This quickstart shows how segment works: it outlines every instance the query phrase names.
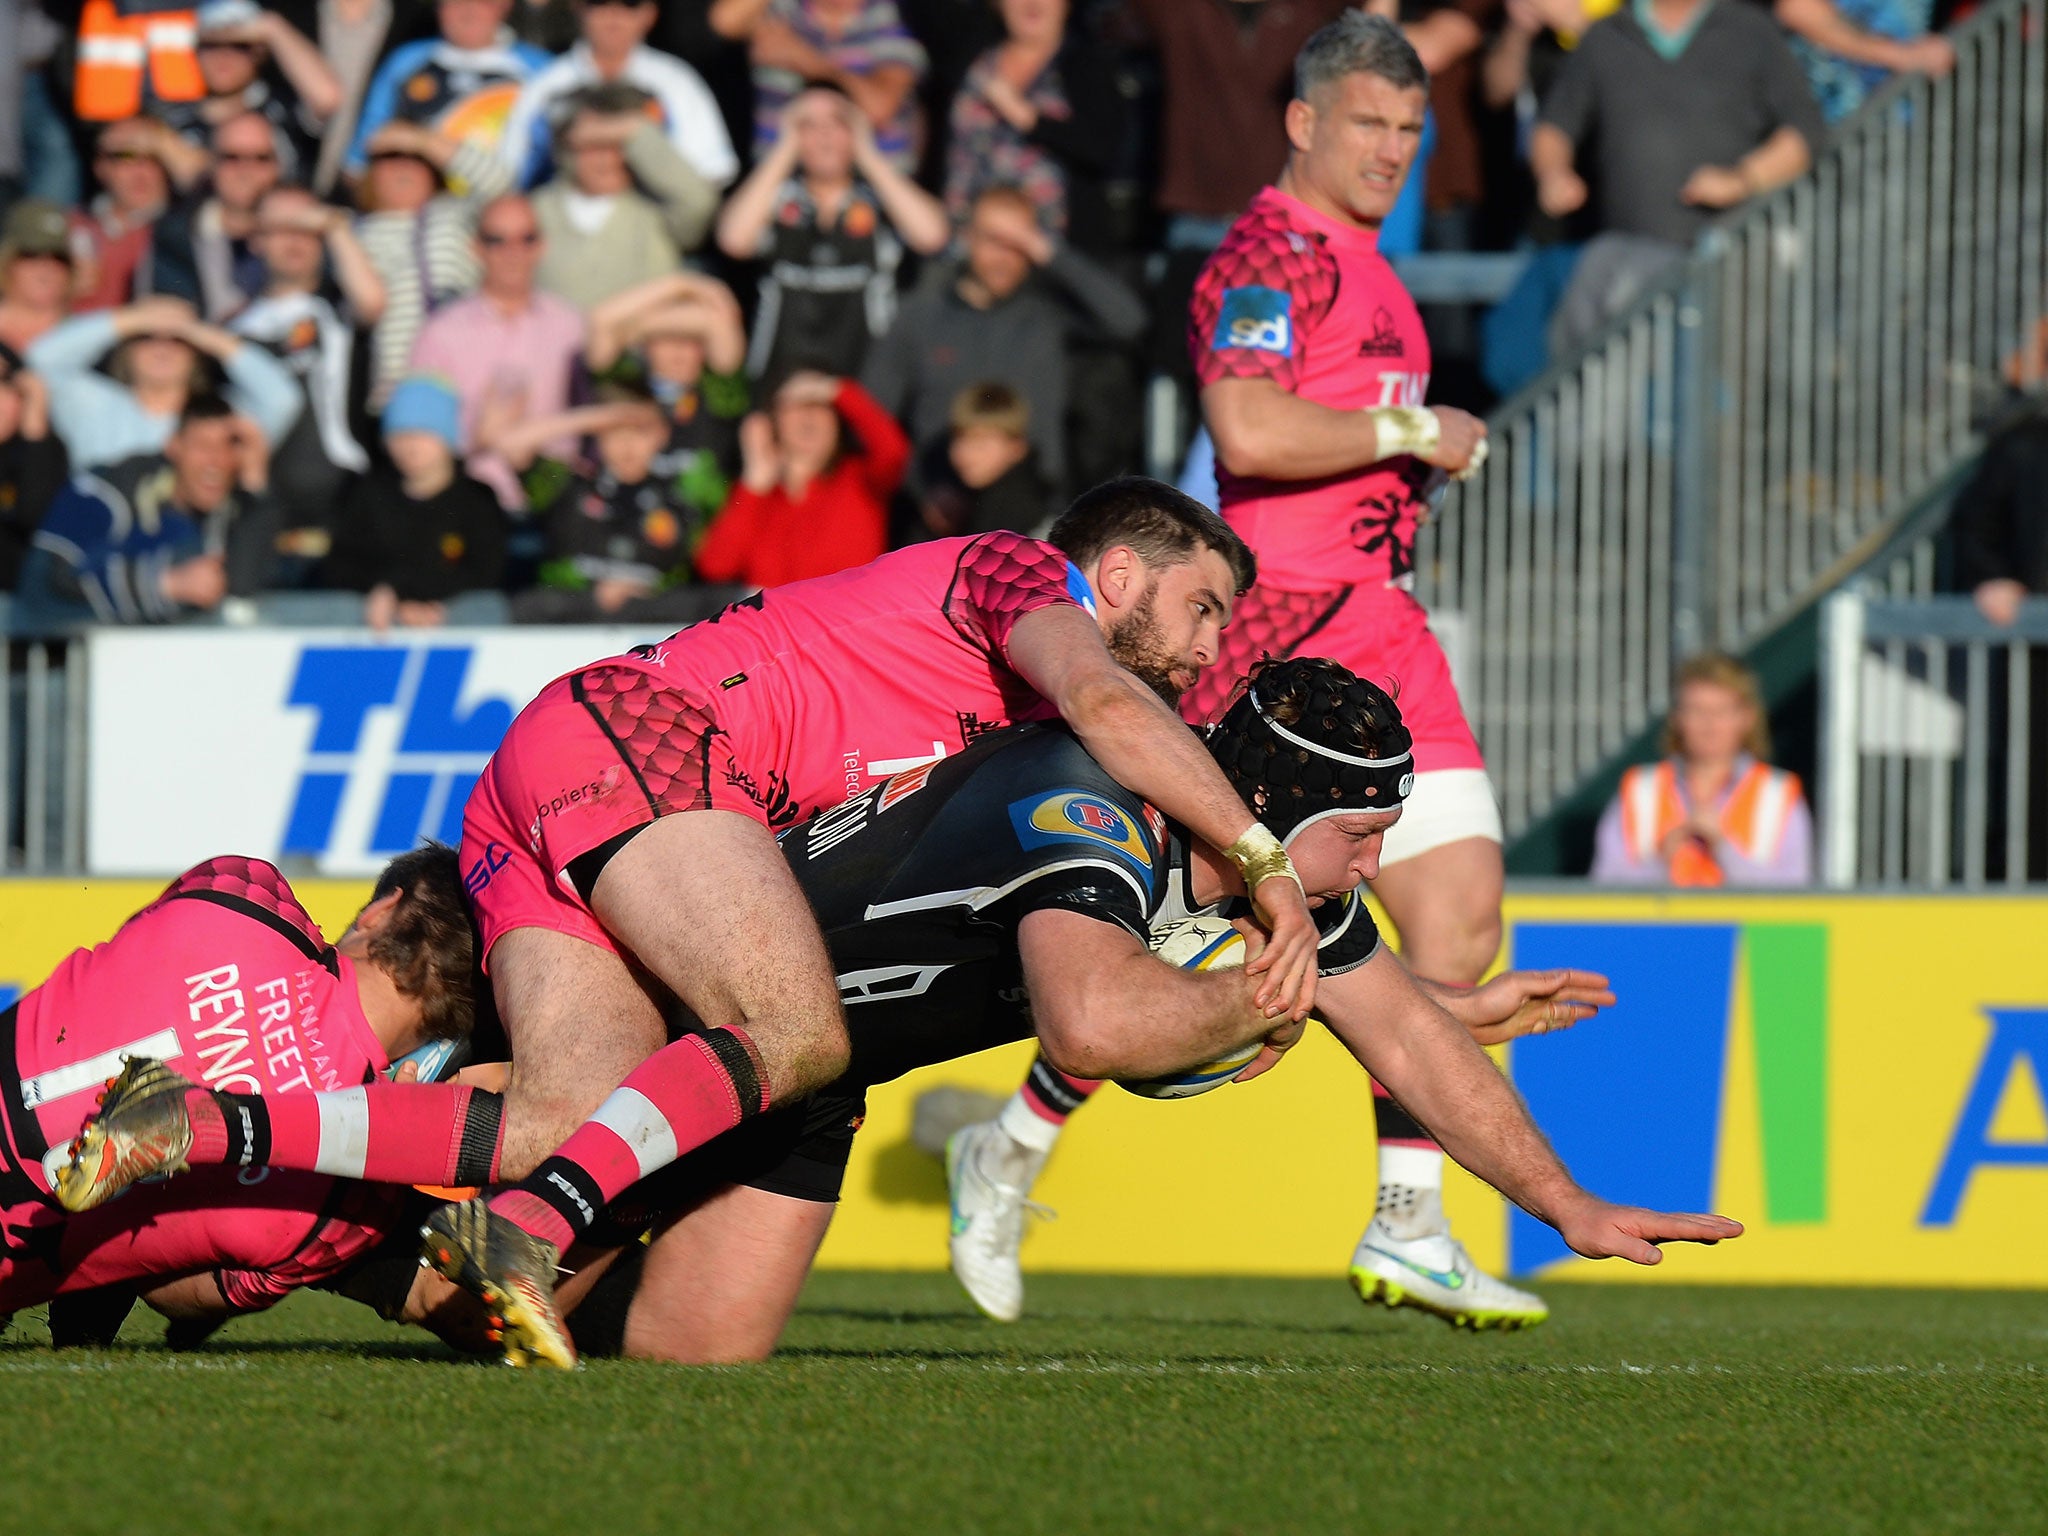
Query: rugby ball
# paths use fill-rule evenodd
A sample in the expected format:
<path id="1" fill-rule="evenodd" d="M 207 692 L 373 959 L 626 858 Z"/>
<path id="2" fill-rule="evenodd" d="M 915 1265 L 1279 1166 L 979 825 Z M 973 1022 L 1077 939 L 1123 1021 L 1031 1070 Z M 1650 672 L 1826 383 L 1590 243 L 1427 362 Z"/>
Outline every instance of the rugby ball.
<path id="1" fill-rule="evenodd" d="M 1181 969 L 1203 971 L 1241 968 L 1246 962 L 1246 947 L 1242 936 L 1227 919 L 1200 915 L 1170 926 L 1155 947 L 1159 958 Z M 1263 1044 L 1258 1041 L 1239 1050 L 1166 1076 L 1140 1080 L 1119 1080 L 1119 1085 L 1131 1093 L 1154 1099 L 1177 1099 L 1203 1094 L 1230 1081 L 1257 1057 Z"/>

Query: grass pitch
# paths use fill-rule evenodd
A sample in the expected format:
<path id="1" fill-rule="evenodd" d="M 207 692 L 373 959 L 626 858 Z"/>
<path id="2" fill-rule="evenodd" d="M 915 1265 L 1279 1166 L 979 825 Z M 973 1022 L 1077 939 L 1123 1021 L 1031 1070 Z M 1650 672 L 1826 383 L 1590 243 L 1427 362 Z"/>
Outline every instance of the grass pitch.
<path id="1" fill-rule="evenodd" d="M 477 1532 L 617 1536 L 701 1532 L 1173 1532 L 2027 1532 L 2048 1529 L 2048 1299 L 2028 1293 L 1546 1285 L 1554 1318 L 1528 1335 L 1471 1338 L 1421 1316 L 1365 1309 L 1331 1281 L 1034 1278 L 1029 1320 L 1009 1328 L 981 1321 L 944 1276 L 825 1273 L 814 1280 L 778 1357 L 761 1368 L 682 1369 L 600 1362 L 569 1378 L 469 1363 L 334 1298 L 306 1294 L 182 1357 L 161 1351 L 155 1321 L 136 1317 L 115 1351 L 51 1354 L 37 1313 L 0 1337 L 0 1400 L 11 1419 L 1 1455 L 9 1532 Z"/>

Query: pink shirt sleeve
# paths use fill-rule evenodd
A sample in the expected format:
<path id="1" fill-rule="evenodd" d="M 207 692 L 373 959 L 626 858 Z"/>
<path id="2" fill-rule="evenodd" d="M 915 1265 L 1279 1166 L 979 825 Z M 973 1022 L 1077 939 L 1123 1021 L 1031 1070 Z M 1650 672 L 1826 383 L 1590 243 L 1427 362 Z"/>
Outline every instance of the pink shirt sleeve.
<path id="1" fill-rule="evenodd" d="M 996 531 L 971 540 L 961 554 L 946 605 L 947 616 L 959 632 L 1007 659 L 1007 646 L 1016 622 L 1028 613 L 1056 604 L 1082 605 L 1075 581 L 1084 579 L 1062 552 L 1049 544 L 1008 531 Z"/>

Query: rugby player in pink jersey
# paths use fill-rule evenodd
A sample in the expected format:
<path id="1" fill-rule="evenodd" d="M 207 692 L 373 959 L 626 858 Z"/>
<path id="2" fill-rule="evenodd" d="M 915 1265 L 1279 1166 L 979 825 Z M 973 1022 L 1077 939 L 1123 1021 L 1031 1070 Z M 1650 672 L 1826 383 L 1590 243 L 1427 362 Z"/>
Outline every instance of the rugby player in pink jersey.
<path id="1" fill-rule="evenodd" d="M 218 857 L 185 873 L 106 942 L 76 951 L 0 1017 L 0 1314 L 102 1286 L 146 1281 L 160 1306 L 207 1302 L 216 1310 L 255 1311 L 375 1245 L 396 1217 L 401 1190 L 368 1184 L 342 1190 L 330 1179 L 269 1169 L 261 1139 L 246 1141 L 239 1166 L 131 1190 L 123 1200 L 77 1216 L 53 1199 L 53 1176 L 109 1077 L 133 1056 L 159 1063 L 136 1074 L 139 1097 L 184 1091 L 188 1077 L 259 1103 L 272 1096 L 359 1095 L 398 1059 L 430 1041 L 465 1041 L 472 1031 L 476 944 L 454 849 L 430 846 L 398 858 L 380 875 L 371 900 L 331 947 L 276 868 L 256 859 Z M 461 1087 L 417 1085 L 379 1106 L 386 1118 L 420 1111 L 429 1125 L 454 1116 L 465 1129 L 455 1146 L 496 1143 L 498 1096 Z M 450 1181 L 466 1170 L 452 1155 L 440 1171 Z"/>
<path id="2" fill-rule="evenodd" d="M 1377 246 L 1377 229 L 1399 195 L 1422 134 L 1429 81 L 1416 54 L 1394 24 L 1353 11 L 1313 35 L 1296 60 L 1296 96 L 1286 110 L 1291 157 L 1278 182 L 1257 196 L 1202 271 L 1191 307 L 1189 340 L 1206 422 L 1215 441 L 1222 514 L 1258 554 L 1259 581 L 1240 603 L 1218 661 L 1182 700 L 1189 720 L 1214 719 L 1232 682 L 1264 655 L 1324 654 L 1397 693 L 1415 739 L 1416 782 L 1402 822 L 1388 834 L 1373 890 L 1400 931 L 1403 957 L 1415 974 L 1449 986 L 1476 984 L 1499 953 L 1503 878 L 1500 814 L 1441 648 L 1412 592 L 1414 536 L 1433 489 L 1475 471 L 1485 454 L 1485 425 L 1459 409 L 1425 406 L 1431 354 L 1417 309 Z M 1462 1326 L 1516 1328 L 1542 1321 L 1543 1301 L 1480 1270 L 1452 1235 L 1441 1208 L 1443 1154 L 1422 1126 L 1375 1083 L 1379 1125 L 1379 1206 L 1352 1259 L 1351 1280 L 1364 1299 L 1418 1305 Z M 1017 1317 L 1023 1300 L 1017 1257 L 1026 1195 L 1066 1120 L 1096 1088 L 1040 1063 L 996 1121 L 972 1128 L 956 1156 L 953 1267 L 977 1303 L 998 1319 Z"/>
<path id="3" fill-rule="evenodd" d="M 1249 550 L 1218 516 L 1159 482 L 1126 478 L 1082 495 L 1044 543 L 1008 533 L 930 542 L 846 573 L 765 592 L 671 638 L 558 679 L 515 720 L 465 810 L 463 865 L 513 1062 L 497 1176 L 526 1177 L 516 1188 L 435 1214 L 425 1235 L 428 1258 L 494 1308 L 515 1356 L 560 1365 L 574 1358 L 550 1299 L 558 1252 L 640 1174 L 838 1076 L 849 1049 L 834 975 L 808 904 L 775 845 L 773 833 L 904 768 L 943 757 L 997 724 L 1058 714 L 1111 776 L 1225 852 L 1241 868 L 1271 940 L 1250 968 L 1263 973 L 1258 1001 L 1278 1025 L 1305 1017 L 1314 995 L 1316 929 L 1286 854 L 1168 705 L 1214 657 L 1234 602 L 1256 574 Z M 365 1143 L 383 1178 L 429 1184 L 461 1128 L 384 1132 L 362 1102 L 264 1105 L 199 1091 L 132 1102 L 123 1075 L 62 1181 L 66 1206 L 83 1210 L 169 1159 L 234 1161 L 260 1136 L 273 1165 L 331 1171 L 344 1149 Z M 677 999 L 698 1027 L 666 1045 L 664 1003 Z"/>

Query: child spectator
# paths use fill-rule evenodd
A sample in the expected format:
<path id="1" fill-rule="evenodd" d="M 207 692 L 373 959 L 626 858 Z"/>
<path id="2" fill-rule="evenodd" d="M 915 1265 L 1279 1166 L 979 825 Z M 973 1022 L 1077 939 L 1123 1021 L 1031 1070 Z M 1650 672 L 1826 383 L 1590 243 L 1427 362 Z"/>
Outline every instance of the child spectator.
<path id="1" fill-rule="evenodd" d="M 671 484 L 698 515 L 700 529 L 724 507 L 740 468 L 739 423 L 749 410 L 750 390 L 742 366 L 747 345 L 738 302 L 726 285 L 695 273 L 677 272 L 625 291 L 592 311 L 585 361 L 594 379 L 639 386 L 652 395 L 669 420 L 669 440 L 654 462 L 654 477 Z"/>
<path id="2" fill-rule="evenodd" d="M 494 589 L 502 583 L 508 558 L 505 516 L 490 490 L 459 470 L 461 403 L 451 383 L 430 375 L 412 375 L 395 386 L 381 422 L 390 462 L 354 485 L 344 500 L 324 578 L 326 586 L 365 593 L 364 622 L 372 629 L 437 626 L 446 620 L 446 601 L 462 592 Z"/>
<path id="3" fill-rule="evenodd" d="M 631 621 L 704 616 L 694 594 L 671 594 L 692 580 L 691 550 L 701 532 L 700 514 L 676 486 L 658 479 L 654 465 L 668 438 L 668 419 L 646 392 L 608 383 L 599 387 L 600 403 L 537 419 L 518 420 L 516 403 L 494 399 L 481 420 L 482 443 L 520 470 L 530 510 L 544 521 L 547 552 L 539 591 L 517 595 L 513 617 L 523 622 Z M 541 454 L 541 444 L 564 437 L 589 440 L 572 461 Z"/>
<path id="4" fill-rule="evenodd" d="M 942 205 L 879 154 L 869 123 L 841 90 L 819 86 L 803 92 L 787 107 L 775 145 L 731 196 L 718 220 L 720 250 L 736 260 L 759 260 L 763 265 L 750 370 L 757 378 L 782 372 L 794 352 L 801 351 L 837 375 L 857 374 L 872 339 L 886 334 L 894 320 L 898 266 L 905 246 L 929 256 L 947 245 L 951 233 Z"/>
<path id="5" fill-rule="evenodd" d="M 534 194 L 532 203 L 547 245 L 537 278 L 541 286 L 586 309 L 632 286 L 679 268 L 684 253 L 702 244 L 718 206 L 718 190 L 677 153 L 643 109 L 644 95 L 630 86 L 603 85 L 578 95 L 558 144 L 558 161 L 564 171 Z"/>
<path id="6" fill-rule="evenodd" d="M 479 145 L 409 122 L 394 119 L 368 140 L 368 174 L 362 183 L 365 211 L 357 223 L 357 236 L 385 287 L 386 304 L 372 334 L 368 405 L 379 411 L 408 368 L 413 347 L 428 317 L 445 304 L 474 292 L 482 274 L 476 246 L 476 225 L 483 209 L 510 187 L 510 175 L 497 158 Z M 461 184 L 460 194 L 447 188 L 450 181 Z"/>
<path id="7" fill-rule="evenodd" d="M 924 524 L 933 536 L 975 535 L 1003 529 L 1027 533 L 1045 523 L 1051 511 L 1049 491 L 1029 439 L 1029 406 L 1015 390 L 1002 383 L 979 383 L 962 390 L 952 403 L 946 467 L 935 471 L 923 508 Z"/>
<path id="8" fill-rule="evenodd" d="M 267 449 L 262 433 L 218 396 L 200 395 L 188 400 L 162 453 L 139 456 L 67 485 L 50 507 L 23 568 L 19 597 L 24 616 L 35 622 L 163 623 L 218 608 L 228 596 L 251 597 L 271 585 L 280 512 L 268 489 Z"/>
<path id="9" fill-rule="evenodd" d="M 903 480 L 910 454 L 909 441 L 892 416 L 857 383 L 799 367 L 770 393 L 770 414 L 754 413 L 742 423 L 743 480 L 697 552 L 697 571 L 702 578 L 764 588 L 831 573 L 871 561 L 887 549 L 888 504 Z"/>

